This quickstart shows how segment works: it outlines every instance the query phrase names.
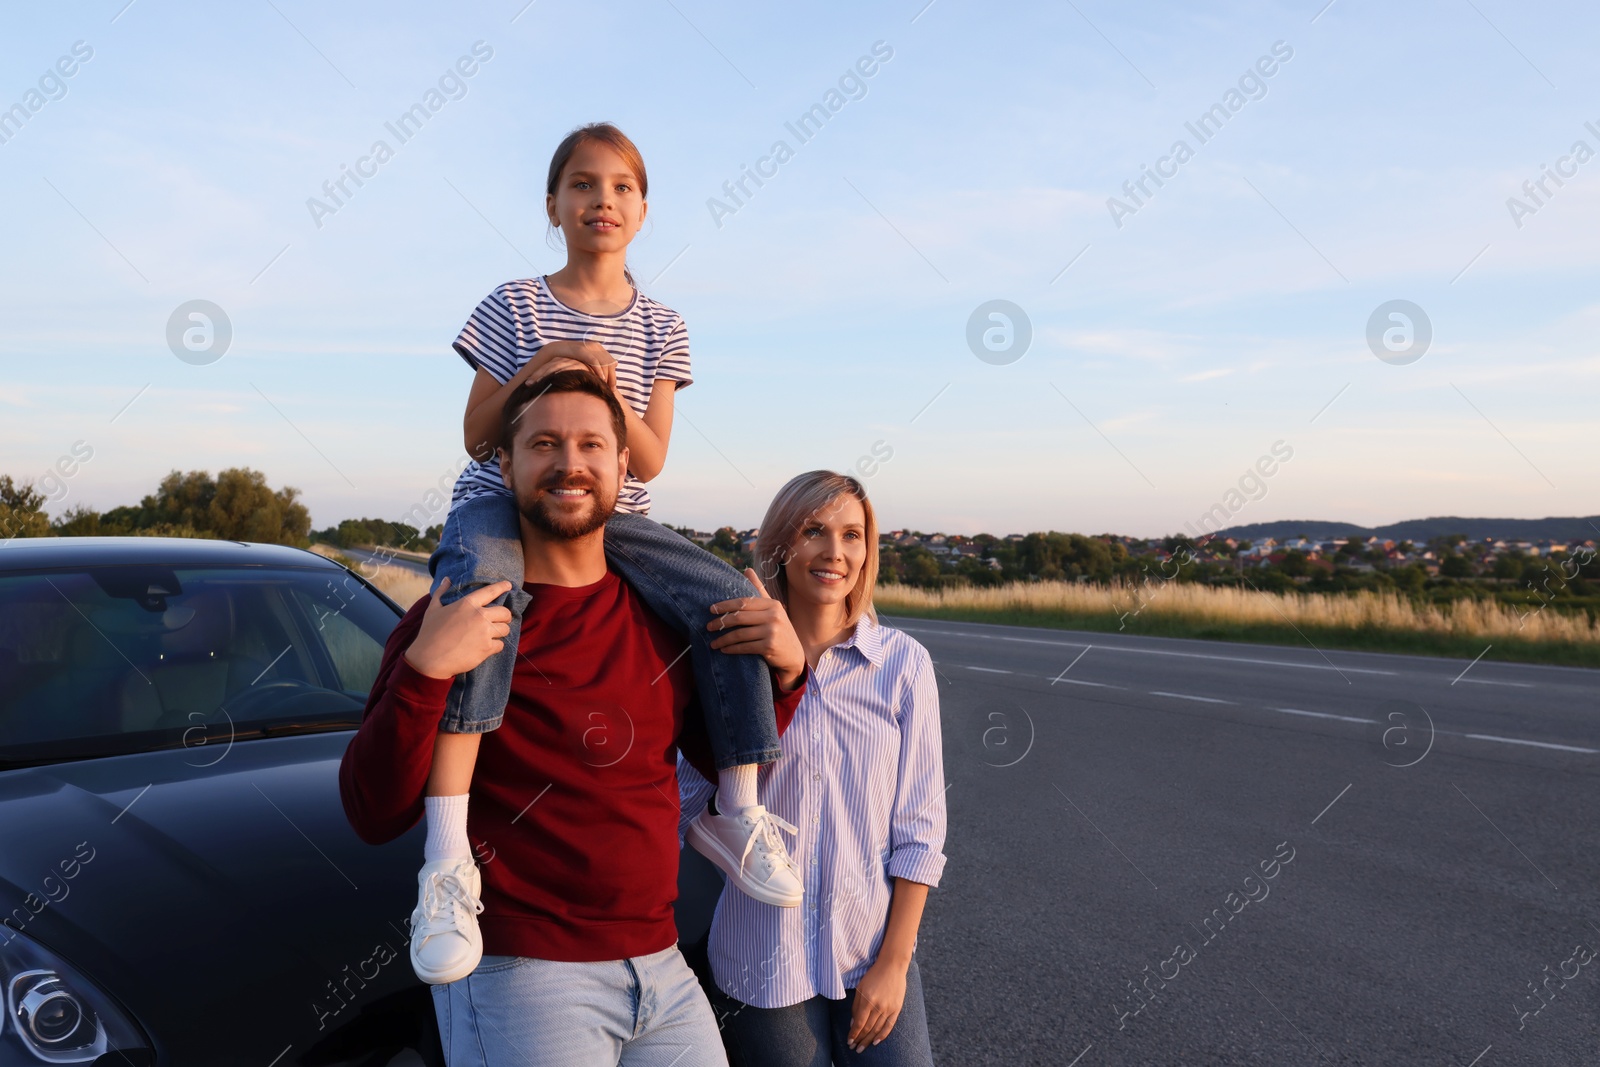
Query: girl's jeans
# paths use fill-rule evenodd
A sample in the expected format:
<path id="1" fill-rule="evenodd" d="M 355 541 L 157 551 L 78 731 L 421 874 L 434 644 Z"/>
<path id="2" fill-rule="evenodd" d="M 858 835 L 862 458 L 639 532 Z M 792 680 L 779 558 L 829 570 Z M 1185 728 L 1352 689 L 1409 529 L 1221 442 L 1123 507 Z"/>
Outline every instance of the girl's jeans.
<path id="1" fill-rule="evenodd" d="M 769 668 L 760 656 L 724 653 L 710 648 L 710 605 L 721 600 L 757 596 L 753 584 L 729 565 L 682 536 L 639 514 L 617 513 L 603 528 L 607 563 L 656 614 L 688 642 L 696 685 L 717 769 L 775 761 L 780 754 Z M 452 584 L 441 598 L 446 604 L 475 589 L 501 581 L 511 582 L 512 590 L 495 602 L 512 610 L 511 632 L 502 650 L 453 682 L 439 729 L 457 733 L 488 732 L 500 726 L 510 694 L 524 609 L 527 605 L 518 508 L 510 494 L 483 493 L 449 512 L 437 547 L 428 564 L 435 583 L 448 576 Z"/>

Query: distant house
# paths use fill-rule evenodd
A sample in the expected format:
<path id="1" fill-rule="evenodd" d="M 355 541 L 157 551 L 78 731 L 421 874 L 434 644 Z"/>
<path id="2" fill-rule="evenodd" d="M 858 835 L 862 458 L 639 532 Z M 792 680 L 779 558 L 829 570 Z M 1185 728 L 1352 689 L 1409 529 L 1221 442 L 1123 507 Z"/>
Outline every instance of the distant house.
<path id="1" fill-rule="evenodd" d="M 690 535 L 692 540 L 702 545 L 708 545 L 715 537 L 714 532 L 695 530 Z"/>

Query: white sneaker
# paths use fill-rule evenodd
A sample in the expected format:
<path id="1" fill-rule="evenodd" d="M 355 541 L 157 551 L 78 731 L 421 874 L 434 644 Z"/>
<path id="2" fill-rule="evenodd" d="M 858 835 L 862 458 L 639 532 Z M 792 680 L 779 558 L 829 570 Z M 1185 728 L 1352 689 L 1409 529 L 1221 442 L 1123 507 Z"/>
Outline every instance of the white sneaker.
<path id="1" fill-rule="evenodd" d="M 793 835 L 797 828 L 756 804 L 736 816 L 711 813 L 709 809 L 703 810 L 690 822 L 686 835 L 687 841 L 721 869 L 741 891 L 756 900 L 781 907 L 796 907 L 802 902 L 804 890 L 799 872 L 778 833 L 779 827 Z"/>
<path id="2" fill-rule="evenodd" d="M 482 957 L 482 941 L 476 917 L 485 907 L 480 901 L 481 877 L 474 860 L 469 857 L 433 861 L 425 864 L 418 876 L 419 901 L 411 916 L 410 959 L 416 974 L 423 982 L 433 985 L 450 983 L 465 977 L 476 968 Z"/>

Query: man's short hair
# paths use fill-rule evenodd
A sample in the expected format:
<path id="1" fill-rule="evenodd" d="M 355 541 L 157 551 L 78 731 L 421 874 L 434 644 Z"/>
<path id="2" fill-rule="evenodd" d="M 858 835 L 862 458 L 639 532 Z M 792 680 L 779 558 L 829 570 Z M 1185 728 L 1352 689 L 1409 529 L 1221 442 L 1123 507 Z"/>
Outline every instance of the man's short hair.
<path id="1" fill-rule="evenodd" d="M 563 370 L 533 381 L 526 381 L 516 387 L 508 398 L 503 410 L 499 447 L 508 453 L 512 451 L 517 425 L 529 405 L 535 400 L 547 394 L 574 393 L 589 395 L 601 400 L 607 406 L 617 441 L 618 452 L 626 446 L 627 430 L 626 417 L 620 402 L 613 391 L 591 372 L 578 370 Z"/>

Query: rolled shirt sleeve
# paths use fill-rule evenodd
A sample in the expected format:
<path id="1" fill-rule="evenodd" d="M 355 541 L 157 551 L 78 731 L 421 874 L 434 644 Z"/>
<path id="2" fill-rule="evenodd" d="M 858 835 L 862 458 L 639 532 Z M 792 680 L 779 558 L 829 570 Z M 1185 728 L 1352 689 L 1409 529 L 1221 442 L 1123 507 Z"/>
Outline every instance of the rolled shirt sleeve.
<path id="1" fill-rule="evenodd" d="M 946 813 L 938 689 L 930 655 L 918 644 L 912 673 L 903 695 L 900 713 L 900 744 L 898 779 L 890 830 L 890 853 L 885 872 L 890 876 L 936 887 L 947 859 L 942 850 L 946 835 Z"/>

